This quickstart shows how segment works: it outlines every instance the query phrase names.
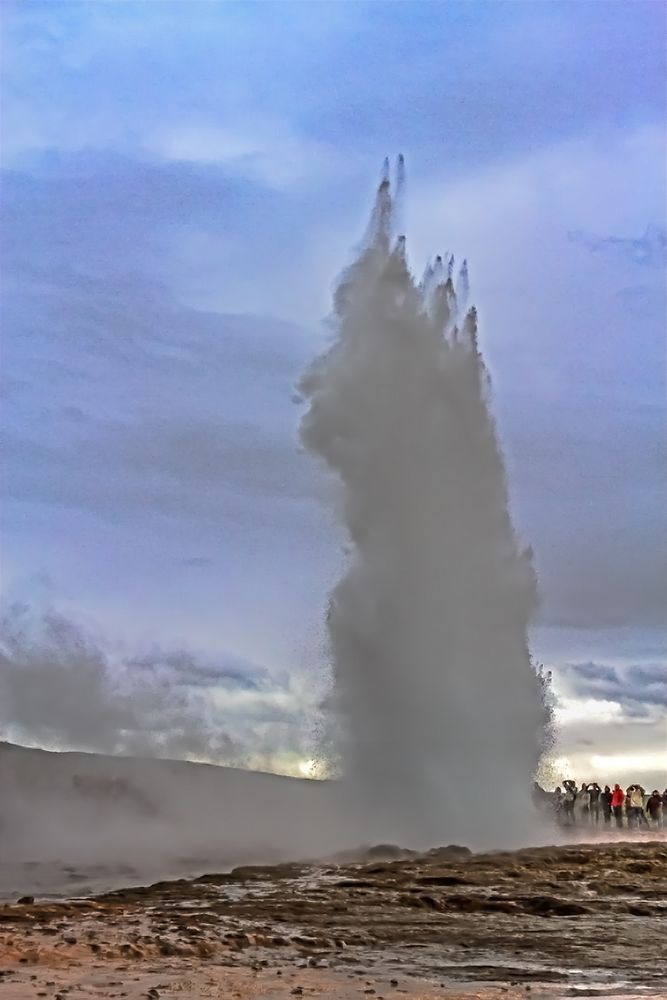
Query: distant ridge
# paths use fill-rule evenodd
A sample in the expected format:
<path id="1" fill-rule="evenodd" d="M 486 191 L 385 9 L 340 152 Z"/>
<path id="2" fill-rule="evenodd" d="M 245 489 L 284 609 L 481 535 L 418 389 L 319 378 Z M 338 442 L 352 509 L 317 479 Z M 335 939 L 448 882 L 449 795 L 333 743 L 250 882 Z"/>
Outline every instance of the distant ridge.
<path id="1" fill-rule="evenodd" d="M 204 769 L 219 772 L 253 775 L 290 782 L 302 782 L 307 779 L 267 772 L 205 762 L 179 760 L 172 758 L 144 757 L 105 754 L 89 751 L 57 750 L 48 750 L 37 747 L 31 747 L 0 740 L 0 782 L 3 778 L 5 766 L 14 767 L 26 766 L 30 769 L 29 761 L 49 769 L 50 773 L 61 771 L 64 778 L 71 766 L 101 773 L 106 769 L 119 773 L 127 771 L 135 764 L 158 771 L 166 768 L 171 771 L 185 769 Z"/>
<path id="2" fill-rule="evenodd" d="M 115 756 L 75 751 L 48 751 L 0 741 L 0 863 L 68 861 L 84 865 L 126 863 L 142 866 L 161 858 L 166 871 L 173 860 L 198 859 L 207 859 L 201 870 L 215 863 L 221 866 L 249 861 L 272 861 L 312 855 L 341 846 L 333 820 L 332 783 L 186 761 Z"/>

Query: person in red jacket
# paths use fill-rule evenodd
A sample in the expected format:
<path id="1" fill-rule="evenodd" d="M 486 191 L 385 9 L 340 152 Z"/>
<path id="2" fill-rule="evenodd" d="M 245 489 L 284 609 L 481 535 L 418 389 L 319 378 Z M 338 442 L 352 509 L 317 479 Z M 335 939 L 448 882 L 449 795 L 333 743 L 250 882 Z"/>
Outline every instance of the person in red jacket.
<path id="1" fill-rule="evenodd" d="M 617 828 L 622 828 L 623 824 L 623 808 L 625 801 L 625 793 L 619 784 L 615 784 L 612 796 L 611 804 Z"/>

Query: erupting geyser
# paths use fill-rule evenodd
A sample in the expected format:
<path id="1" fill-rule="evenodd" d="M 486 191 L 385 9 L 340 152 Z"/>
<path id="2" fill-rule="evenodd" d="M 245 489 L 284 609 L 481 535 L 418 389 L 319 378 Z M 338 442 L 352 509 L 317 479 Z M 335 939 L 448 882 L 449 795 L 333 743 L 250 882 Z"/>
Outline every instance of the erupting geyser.
<path id="1" fill-rule="evenodd" d="M 303 378 L 301 388 L 310 405 L 300 429 L 305 446 L 323 459 L 342 483 L 342 515 L 351 545 L 348 569 L 332 594 L 328 623 L 334 674 L 332 702 L 340 735 L 340 753 L 345 778 L 364 837 L 426 845 L 457 838 L 508 843 L 525 832 L 532 813 L 529 787 L 539 759 L 545 717 L 540 684 L 530 663 L 527 627 L 536 604 L 536 586 L 529 551 L 520 551 L 509 512 L 504 463 L 488 405 L 488 379 L 478 347 L 476 309 L 465 310 L 467 290 L 466 264 L 455 278 L 452 260 L 437 259 L 417 284 L 407 266 L 404 236 L 394 234 L 395 201 L 387 174 L 380 185 L 364 246 L 356 262 L 344 272 L 334 297 L 336 341 Z"/>

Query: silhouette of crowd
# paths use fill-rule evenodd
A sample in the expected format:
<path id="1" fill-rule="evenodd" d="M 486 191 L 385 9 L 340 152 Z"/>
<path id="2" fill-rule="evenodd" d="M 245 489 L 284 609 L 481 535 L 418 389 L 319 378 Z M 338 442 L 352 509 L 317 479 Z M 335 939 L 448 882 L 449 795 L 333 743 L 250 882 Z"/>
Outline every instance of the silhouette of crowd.
<path id="1" fill-rule="evenodd" d="M 642 829 L 652 829 L 667 828 L 667 788 L 661 794 L 656 788 L 649 794 L 639 783 L 630 784 L 625 790 L 618 784 L 601 786 L 598 782 L 582 782 L 580 787 L 572 780 L 566 780 L 551 794 L 551 806 L 559 823 L 564 826 L 596 826 L 600 825 L 617 828 Z"/>

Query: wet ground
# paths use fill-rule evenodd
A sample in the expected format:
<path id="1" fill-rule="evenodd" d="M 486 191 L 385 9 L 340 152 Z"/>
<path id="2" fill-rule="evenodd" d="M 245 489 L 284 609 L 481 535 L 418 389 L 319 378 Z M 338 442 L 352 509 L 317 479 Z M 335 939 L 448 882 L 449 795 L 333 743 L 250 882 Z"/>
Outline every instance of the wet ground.
<path id="1" fill-rule="evenodd" d="M 27 901 L 0 906 L 0 994 L 4 998 L 145 997 L 149 1000 L 204 996 L 258 998 L 305 996 L 386 998 L 464 996 L 496 997 L 667 996 L 667 842 L 638 841 L 561 846 L 472 855 L 464 848 L 441 848 L 424 855 L 408 855 L 391 848 L 374 848 L 361 859 L 325 864 L 289 864 L 242 867 L 232 871 L 129 888 L 80 899 Z"/>

